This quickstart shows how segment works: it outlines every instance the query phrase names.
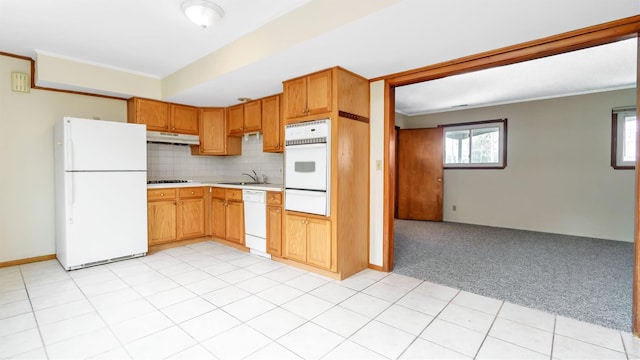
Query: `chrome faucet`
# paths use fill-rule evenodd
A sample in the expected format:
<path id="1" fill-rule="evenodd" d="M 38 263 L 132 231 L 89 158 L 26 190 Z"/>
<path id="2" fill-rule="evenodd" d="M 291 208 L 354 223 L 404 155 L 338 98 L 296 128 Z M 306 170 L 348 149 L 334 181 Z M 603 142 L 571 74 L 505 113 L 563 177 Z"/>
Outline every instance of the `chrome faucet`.
<path id="1" fill-rule="evenodd" d="M 253 173 L 253 175 L 246 173 L 241 174 L 244 175 L 248 176 L 252 179 L 255 184 L 259 184 L 259 177 L 256 172 L 255 170 L 251 170 Z"/>

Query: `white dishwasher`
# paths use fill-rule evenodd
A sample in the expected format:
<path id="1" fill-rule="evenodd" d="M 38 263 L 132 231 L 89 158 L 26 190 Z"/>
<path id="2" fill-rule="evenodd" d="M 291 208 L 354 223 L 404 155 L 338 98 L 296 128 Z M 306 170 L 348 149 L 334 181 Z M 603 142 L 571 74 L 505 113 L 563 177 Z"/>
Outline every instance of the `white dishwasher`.
<path id="1" fill-rule="evenodd" d="M 266 251 L 266 191 L 243 189 L 243 196 L 245 219 L 244 217 L 245 229 L 245 245 L 249 248 L 251 253 L 269 258 L 272 258 Z"/>

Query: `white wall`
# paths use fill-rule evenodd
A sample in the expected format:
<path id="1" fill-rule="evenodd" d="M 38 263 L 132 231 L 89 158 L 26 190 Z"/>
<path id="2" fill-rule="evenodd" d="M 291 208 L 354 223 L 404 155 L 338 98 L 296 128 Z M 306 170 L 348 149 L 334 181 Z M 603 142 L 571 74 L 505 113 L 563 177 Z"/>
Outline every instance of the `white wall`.
<path id="1" fill-rule="evenodd" d="M 12 71 L 30 74 L 30 62 L 10 57 L 0 56 L 0 132 L 3 138 L 0 144 L 0 188 L 2 192 L 0 199 L 0 262 L 53 254 L 55 253 L 54 224 L 53 131 L 54 123 L 61 120 L 63 116 L 69 116 L 107 119 L 117 121 L 126 121 L 126 101 L 48 91 L 33 90 L 29 93 L 12 92 L 10 88 Z"/>
<path id="2" fill-rule="evenodd" d="M 432 127 L 441 124 L 508 118 L 508 164 L 505 170 L 444 170 L 444 221 L 468 223 L 582 236 L 633 242 L 635 172 L 628 170 L 613 170 L 610 165 L 611 108 L 635 104 L 635 89 L 593 94 L 412 117 L 404 121 L 408 128 Z M 451 210 L 454 204 L 458 211 Z"/>
<path id="3" fill-rule="evenodd" d="M 384 156 L 384 81 L 370 82 L 370 244 L 369 248 L 370 252 L 369 259 L 371 265 L 383 266 L 383 216 L 384 210 L 383 206 L 384 194 L 384 172 L 376 169 L 376 162 L 379 161 L 383 162 Z"/>

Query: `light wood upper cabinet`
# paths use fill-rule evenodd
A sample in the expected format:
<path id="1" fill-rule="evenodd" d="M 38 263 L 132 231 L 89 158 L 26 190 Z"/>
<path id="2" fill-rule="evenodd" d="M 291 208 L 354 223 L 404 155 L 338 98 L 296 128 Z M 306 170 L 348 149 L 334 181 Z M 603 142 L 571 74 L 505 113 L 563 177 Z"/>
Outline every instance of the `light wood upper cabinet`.
<path id="1" fill-rule="evenodd" d="M 142 124 L 146 124 L 149 131 L 157 131 L 178 133 L 194 135 L 198 135 L 198 108 L 189 106 L 168 103 L 160 101 L 133 97 L 128 100 L 128 122 Z"/>
<path id="2" fill-rule="evenodd" d="M 229 107 L 226 109 L 227 119 L 227 134 L 231 136 L 240 136 L 245 133 L 252 132 L 256 132 L 262 130 L 261 104 L 261 100 L 255 100 L 245 103 Z"/>
<path id="3" fill-rule="evenodd" d="M 207 155 L 241 155 L 241 138 L 227 136 L 225 116 L 225 108 L 201 108 L 199 111 L 200 135 L 200 146 L 192 146 L 192 154 Z"/>
<path id="4" fill-rule="evenodd" d="M 285 238 L 283 250 L 284 252 L 283 256 L 287 258 L 325 269 L 331 269 L 332 263 L 331 221 L 328 220 L 291 214 L 286 213 L 285 216 Z"/>
<path id="5" fill-rule="evenodd" d="M 263 142 L 263 152 L 284 152 L 284 125 L 282 121 L 281 110 L 281 95 L 275 95 L 269 97 L 263 98 L 261 102 L 262 106 L 262 120 Z"/>
<path id="6" fill-rule="evenodd" d="M 194 107 L 174 104 L 170 104 L 170 123 L 171 125 L 170 132 L 195 135 L 199 135 L 198 108 Z"/>
<path id="7" fill-rule="evenodd" d="M 244 132 L 244 104 L 238 105 L 226 108 L 227 124 L 227 135 L 242 135 Z"/>
<path id="8" fill-rule="evenodd" d="M 169 117 L 169 104 L 164 102 L 153 100 L 138 98 L 132 98 L 128 100 L 128 122 L 142 124 L 146 124 L 149 131 L 162 131 L 167 132 L 170 130 Z"/>
<path id="9" fill-rule="evenodd" d="M 283 82 L 283 92 L 284 114 L 285 119 L 300 118 L 330 112 L 332 108 L 332 69 L 327 70 Z"/>
<path id="10" fill-rule="evenodd" d="M 262 130 L 262 117 L 261 100 L 254 100 L 244 104 L 244 132 L 256 132 Z"/>

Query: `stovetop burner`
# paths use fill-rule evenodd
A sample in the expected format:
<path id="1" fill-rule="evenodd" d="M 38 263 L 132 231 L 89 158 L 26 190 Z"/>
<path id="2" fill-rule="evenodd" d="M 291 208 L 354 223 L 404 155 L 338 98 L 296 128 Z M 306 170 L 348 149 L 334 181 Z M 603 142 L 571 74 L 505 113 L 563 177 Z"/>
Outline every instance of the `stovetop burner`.
<path id="1" fill-rule="evenodd" d="M 147 181 L 147 184 L 159 184 L 178 183 L 188 183 L 192 181 L 190 180 L 151 180 Z"/>

